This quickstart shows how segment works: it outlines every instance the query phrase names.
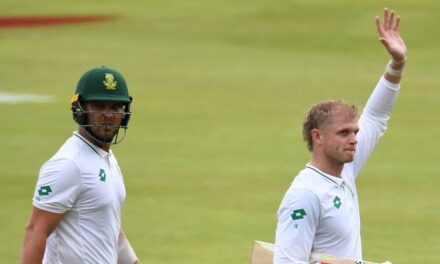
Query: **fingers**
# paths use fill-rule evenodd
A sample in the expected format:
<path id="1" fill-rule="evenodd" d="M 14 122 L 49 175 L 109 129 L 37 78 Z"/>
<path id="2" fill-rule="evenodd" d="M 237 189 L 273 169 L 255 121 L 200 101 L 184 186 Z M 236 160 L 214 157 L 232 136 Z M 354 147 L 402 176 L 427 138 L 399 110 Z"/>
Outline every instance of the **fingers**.
<path id="1" fill-rule="evenodd" d="M 399 31 L 400 25 L 400 16 L 397 16 L 396 21 L 394 28 L 395 31 Z"/>
<path id="2" fill-rule="evenodd" d="M 394 15 L 394 11 L 392 9 L 391 12 L 388 8 L 384 8 L 384 21 L 383 26 L 385 30 L 388 30 L 392 28 L 393 26 Z"/>
<path id="3" fill-rule="evenodd" d="M 384 32 L 383 34 L 383 30 L 380 24 L 380 20 L 379 16 L 376 16 L 375 19 L 376 23 L 376 27 L 378 32 L 380 36 L 383 36 Z"/>
<path id="4" fill-rule="evenodd" d="M 376 19 L 376 23 L 378 28 L 381 27 L 381 32 L 378 33 L 384 33 L 384 31 L 393 30 L 399 31 L 400 17 L 401 16 L 396 16 L 396 19 L 394 10 L 389 10 L 388 8 L 384 8 L 383 21 L 382 25 L 380 25 L 380 19 L 379 21 L 377 16 Z"/>
<path id="5" fill-rule="evenodd" d="M 384 12 L 383 17 L 384 21 L 383 22 L 383 27 L 385 30 L 388 29 L 389 21 L 389 12 L 388 8 L 384 8 Z"/>
<path id="6" fill-rule="evenodd" d="M 379 34 L 379 40 L 383 45 L 389 54 L 393 57 L 395 61 L 403 61 L 407 51 L 406 47 L 404 43 L 399 34 L 400 22 L 401 19 L 394 11 L 384 7 L 383 15 L 383 21 L 381 21 L 382 18 L 378 16 L 375 18 L 377 30 Z"/>
<path id="7" fill-rule="evenodd" d="M 393 28 L 394 18 L 394 12 L 392 9 L 389 14 L 389 18 L 388 23 L 389 23 L 388 25 L 388 29 L 392 29 Z"/>

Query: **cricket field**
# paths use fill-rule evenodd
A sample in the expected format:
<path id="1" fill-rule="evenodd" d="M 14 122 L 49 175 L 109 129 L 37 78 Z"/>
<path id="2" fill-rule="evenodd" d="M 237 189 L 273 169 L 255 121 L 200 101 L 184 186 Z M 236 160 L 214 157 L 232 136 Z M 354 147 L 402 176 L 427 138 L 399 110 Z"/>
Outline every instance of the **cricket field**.
<path id="1" fill-rule="evenodd" d="M 432 0 L 355 1 L 297 0 L 223 0 L 103 1 L 93 0 L 59 1 L 1 0 L 0 17 L 9 19 L 19 17 L 105 15 L 115 19 L 91 23 L 12 26 L 0 21 L 0 109 L 1 113 L 0 170 L 1 187 L 0 196 L 0 263 L 17 263 L 27 222 L 31 211 L 33 193 L 40 166 L 57 150 L 76 128 L 70 113 L 69 103 L 80 75 L 90 68 L 102 65 L 114 67 L 123 73 L 134 100 L 130 125 L 125 142 L 113 147 L 124 175 L 127 192 L 123 213 L 123 227 L 142 263 L 187 264 L 236 264 L 249 263 L 252 240 L 273 241 L 278 206 L 293 178 L 310 158 L 301 136 L 301 124 L 305 112 L 313 102 L 338 97 L 362 107 L 383 71 L 389 58 L 377 37 L 374 17 L 381 14 L 385 5 L 396 10 L 402 17 L 401 30 L 409 51 L 401 92 L 389 123 L 389 128 L 358 179 L 357 185 L 360 198 L 364 259 L 378 261 L 389 260 L 396 264 L 440 263 L 440 199 L 438 191 L 440 184 L 439 152 L 440 117 L 440 36 L 438 32 L 440 2 Z"/>

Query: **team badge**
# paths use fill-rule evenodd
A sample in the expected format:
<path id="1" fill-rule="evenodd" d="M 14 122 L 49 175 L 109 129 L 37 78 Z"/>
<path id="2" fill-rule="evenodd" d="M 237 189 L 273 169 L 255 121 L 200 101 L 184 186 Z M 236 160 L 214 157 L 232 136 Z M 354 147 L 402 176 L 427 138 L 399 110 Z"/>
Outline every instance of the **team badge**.
<path id="1" fill-rule="evenodd" d="M 105 81 L 103 81 L 104 86 L 105 84 L 106 89 L 110 90 L 114 90 L 116 89 L 117 81 L 115 81 L 113 74 L 109 73 L 106 73 L 105 76 Z"/>
<path id="2" fill-rule="evenodd" d="M 295 220 L 303 219 L 305 215 L 306 216 L 307 215 L 304 209 L 297 209 L 299 210 L 294 210 L 292 214 L 291 215 L 292 219 Z"/>
<path id="3" fill-rule="evenodd" d="M 339 209 L 341 207 L 342 203 L 341 199 L 337 196 L 335 196 L 335 198 L 333 200 L 333 204 L 335 208 Z"/>

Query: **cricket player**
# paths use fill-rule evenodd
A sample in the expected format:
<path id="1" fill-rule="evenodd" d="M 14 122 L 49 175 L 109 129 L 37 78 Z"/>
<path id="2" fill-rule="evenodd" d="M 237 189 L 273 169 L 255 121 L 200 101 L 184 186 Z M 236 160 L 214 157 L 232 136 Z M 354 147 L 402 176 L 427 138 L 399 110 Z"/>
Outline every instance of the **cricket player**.
<path id="1" fill-rule="evenodd" d="M 30 220 L 27 226 L 21 256 L 21 264 L 62 264 L 88 263 L 105 264 L 129 264 L 138 263 L 138 259 L 121 228 L 121 210 L 126 194 L 122 173 L 110 146 L 122 141 L 131 116 L 130 107 L 133 98 L 129 94 L 124 77 L 116 70 L 106 67 L 99 67 L 87 71 L 80 79 L 71 102 L 72 117 L 78 125 L 78 129 L 50 159 L 41 167 L 33 198 L 33 207 Z M 120 131 L 125 132 L 120 137 Z"/>
<path id="2" fill-rule="evenodd" d="M 318 252 L 350 259 L 362 259 L 362 254 L 358 197 L 355 181 L 358 174 L 386 129 L 391 110 L 395 102 L 403 69 L 406 61 L 407 49 L 399 33 L 400 16 L 395 16 L 394 12 L 385 8 L 383 22 L 376 16 L 376 24 L 380 40 L 389 54 L 391 59 L 359 118 L 356 108 L 341 101 L 325 101 L 313 105 L 306 115 L 303 126 L 303 136 L 311 153 L 311 161 L 300 171 L 287 191 L 279 207 L 274 250 L 274 264 L 286 264 L 309 263 L 310 252 Z"/>

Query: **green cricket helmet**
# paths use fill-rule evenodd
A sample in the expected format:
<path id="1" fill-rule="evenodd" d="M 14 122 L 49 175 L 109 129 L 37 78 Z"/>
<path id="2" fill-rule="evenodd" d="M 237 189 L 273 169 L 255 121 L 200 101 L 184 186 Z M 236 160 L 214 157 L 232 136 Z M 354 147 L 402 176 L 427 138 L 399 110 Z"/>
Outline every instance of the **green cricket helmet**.
<path id="1" fill-rule="evenodd" d="M 102 66 L 102 67 L 95 68 L 88 71 L 80 78 L 76 88 L 76 93 L 83 102 L 100 101 L 112 102 L 131 103 L 132 100 L 128 93 L 126 82 L 122 74 L 115 70 L 114 69 Z"/>
<path id="2" fill-rule="evenodd" d="M 78 82 L 74 96 L 72 96 L 71 107 L 73 118 L 78 124 L 86 129 L 86 131 L 100 143 L 110 143 L 108 138 L 103 139 L 94 134 L 90 127 L 96 126 L 93 124 L 89 124 L 87 116 L 89 112 L 85 111 L 83 107 L 84 104 L 90 102 L 116 102 L 125 104 L 124 111 L 122 120 L 119 128 L 124 128 L 124 132 L 128 128 L 128 124 L 131 115 L 130 106 L 133 99 L 129 95 L 126 82 L 122 74 L 114 69 L 104 66 L 91 69 L 83 74 Z M 119 141 L 113 144 L 119 143 L 122 139 Z"/>

